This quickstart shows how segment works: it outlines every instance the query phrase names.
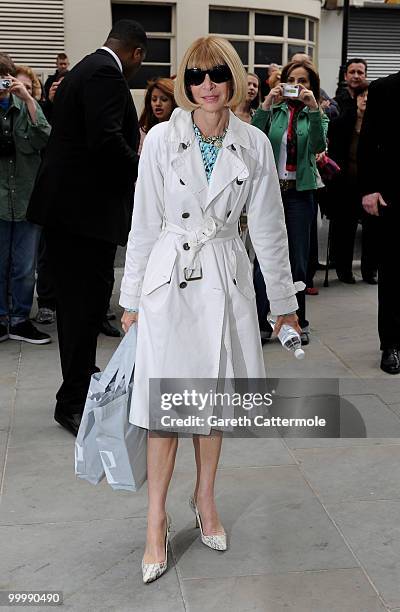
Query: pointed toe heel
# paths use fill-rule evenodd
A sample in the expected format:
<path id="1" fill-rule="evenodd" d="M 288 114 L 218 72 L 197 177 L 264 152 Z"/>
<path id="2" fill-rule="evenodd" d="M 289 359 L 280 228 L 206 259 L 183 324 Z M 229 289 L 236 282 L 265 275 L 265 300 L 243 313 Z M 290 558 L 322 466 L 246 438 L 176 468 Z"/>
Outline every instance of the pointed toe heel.
<path id="1" fill-rule="evenodd" d="M 165 560 L 161 562 L 153 563 L 145 563 L 142 558 L 142 572 L 143 582 L 147 584 L 154 581 L 164 574 L 167 569 L 168 563 L 168 549 L 169 535 L 171 527 L 171 519 L 167 513 L 167 524 L 165 538 Z"/>
<path id="2" fill-rule="evenodd" d="M 196 527 L 200 527 L 200 534 L 201 540 L 205 545 L 214 550 L 220 550 L 222 551 L 227 550 L 227 542 L 226 533 L 221 534 L 209 535 L 205 535 L 203 532 L 201 520 L 199 512 L 196 504 L 193 497 L 190 497 L 189 501 L 189 505 L 192 510 L 196 516 Z"/>

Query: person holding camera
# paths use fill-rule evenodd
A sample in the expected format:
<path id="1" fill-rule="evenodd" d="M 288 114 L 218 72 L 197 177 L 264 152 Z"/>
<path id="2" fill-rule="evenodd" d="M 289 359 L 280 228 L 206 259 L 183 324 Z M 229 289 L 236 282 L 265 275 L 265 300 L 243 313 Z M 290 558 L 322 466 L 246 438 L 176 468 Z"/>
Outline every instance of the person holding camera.
<path id="1" fill-rule="evenodd" d="M 289 244 L 289 251 L 293 280 L 306 282 L 310 243 L 310 233 L 317 206 L 315 195 L 318 186 L 317 181 L 316 154 L 326 150 L 326 137 L 329 120 L 319 106 L 320 92 L 320 79 L 313 64 L 306 60 L 289 62 L 282 70 L 281 83 L 272 88 L 251 123 L 266 133 L 272 145 L 280 182 Z M 267 321 L 269 304 L 261 272 L 257 261 L 255 261 L 254 275 L 260 330 L 266 339 L 271 336 L 272 330 Z M 300 291 L 297 296 L 299 306 L 298 315 L 302 332 L 301 336 L 303 344 L 309 344 L 309 323 L 306 318 L 305 291 Z"/>
<path id="2" fill-rule="evenodd" d="M 40 232 L 40 227 L 26 220 L 26 211 L 40 161 L 40 153 L 46 144 L 50 132 L 50 128 L 37 102 L 32 96 L 24 82 L 16 78 L 16 67 L 8 55 L 0 53 L 0 342 L 9 339 L 25 341 L 34 344 L 45 344 L 51 342 L 50 336 L 39 331 L 29 320 L 33 299 L 35 279 L 36 256 Z"/>

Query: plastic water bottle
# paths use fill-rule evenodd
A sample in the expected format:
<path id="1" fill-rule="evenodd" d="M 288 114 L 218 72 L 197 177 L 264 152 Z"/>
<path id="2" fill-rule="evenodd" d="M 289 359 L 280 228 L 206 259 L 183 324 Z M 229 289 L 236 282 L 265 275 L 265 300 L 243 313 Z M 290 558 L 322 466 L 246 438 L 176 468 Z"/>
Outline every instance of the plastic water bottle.
<path id="1" fill-rule="evenodd" d="M 300 360 L 305 357 L 305 353 L 301 346 L 301 339 L 299 335 L 295 329 L 287 324 L 283 324 L 279 332 L 278 337 L 283 347 L 292 352 L 296 358 Z M 268 315 L 268 321 L 273 329 L 276 323 L 276 319 L 270 315 Z"/>

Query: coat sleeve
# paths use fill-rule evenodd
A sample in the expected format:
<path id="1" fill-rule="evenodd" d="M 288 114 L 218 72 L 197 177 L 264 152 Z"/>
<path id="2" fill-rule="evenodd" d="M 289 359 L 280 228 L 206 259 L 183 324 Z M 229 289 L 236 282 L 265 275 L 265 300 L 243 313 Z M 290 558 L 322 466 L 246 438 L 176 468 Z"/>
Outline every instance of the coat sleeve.
<path id="1" fill-rule="evenodd" d="M 381 101 L 382 97 L 379 93 L 379 81 L 370 85 L 368 92 L 368 100 L 361 128 L 358 147 L 358 180 L 361 193 L 363 195 L 379 192 L 381 183 L 380 172 L 379 154 L 382 125 L 382 105 Z"/>
<path id="2" fill-rule="evenodd" d="M 27 137 L 32 146 L 35 150 L 40 151 L 44 148 L 48 140 L 50 134 L 51 128 L 38 102 L 35 100 L 36 112 L 36 121 L 32 122 L 28 111 L 26 109 L 27 123 Z"/>
<path id="3" fill-rule="evenodd" d="M 148 260 L 153 246 L 161 232 L 164 214 L 163 187 L 164 182 L 163 173 L 158 160 L 161 141 L 156 126 L 149 133 L 144 141 L 140 158 L 138 178 L 135 189 L 134 206 L 131 229 L 128 239 L 124 273 L 121 285 L 120 305 L 126 308 L 138 308 L 144 276 Z"/>
<path id="4" fill-rule="evenodd" d="M 123 134 L 123 124 L 126 106 L 129 100 L 127 96 L 127 86 L 121 74 L 114 69 L 107 66 L 103 66 L 88 79 L 85 85 L 83 95 L 86 131 L 86 144 L 91 153 L 99 162 L 99 167 L 106 169 L 110 161 L 113 166 L 119 165 L 121 173 L 128 172 L 136 181 L 138 166 L 138 155 L 127 143 Z"/>
<path id="5" fill-rule="evenodd" d="M 314 111 L 310 111 L 308 115 L 310 123 L 309 134 L 309 148 L 312 154 L 316 154 L 325 151 L 327 144 L 327 136 L 329 121 L 329 119 L 325 113 L 322 113 L 319 109 Z"/>
<path id="6" fill-rule="evenodd" d="M 287 233 L 278 178 L 271 145 L 267 137 L 262 137 L 261 146 L 257 147 L 258 163 L 252 186 L 247 203 L 249 232 L 264 278 L 268 297 L 270 302 L 271 312 L 274 316 L 294 312 L 298 306 L 295 292 L 304 288 L 304 283 L 294 285 L 292 278 L 289 257 Z"/>
<path id="7" fill-rule="evenodd" d="M 264 111 L 260 106 L 256 111 L 252 119 L 251 124 L 255 126 L 265 133 L 268 133 L 271 124 L 272 114 L 271 110 Z"/>

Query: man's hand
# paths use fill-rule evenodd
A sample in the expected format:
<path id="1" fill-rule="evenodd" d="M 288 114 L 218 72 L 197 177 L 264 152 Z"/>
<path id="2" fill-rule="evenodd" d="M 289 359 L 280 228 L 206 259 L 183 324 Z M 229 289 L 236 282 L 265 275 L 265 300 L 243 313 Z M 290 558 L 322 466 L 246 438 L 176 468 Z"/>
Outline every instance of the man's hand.
<path id="1" fill-rule="evenodd" d="M 54 101 L 54 97 L 57 90 L 64 77 L 63 77 L 59 79 L 60 80 L 54 82 L 51 86 L 49 90 L 48 99 L 52 102 Z"/>
<path id="2" fill-rule="evenodd" d="M 365 211 L 370 215 L 379 216 L 379 212 L 378 205 L 385 207 L 388 205 L 384 200 L 380 193 L 376 192 L 374 193 L 365 195 L 362 199 L 362 204 Z"/>
<path id="3" fill-rule="evenodd" d="M 137 323 L 138 319 L 138 312 L 133 312 L 133 313 L 125 311 L 124 311 L 123 315 L 121 319 L 122 327 L 124 332 L 127 333 L 132 324 Z"/>
<path id="4" fill-rule="evenodd" d="M 292 313 L 294 314 L 282 315 L 278 316 L 274 328 L 274 334 L 276 337 L 281 329 L 282 325 L 286 324 L 296 330 L 299 336 L 302 332 L 298 322 L 298 318 L 296 313 Z"/>

